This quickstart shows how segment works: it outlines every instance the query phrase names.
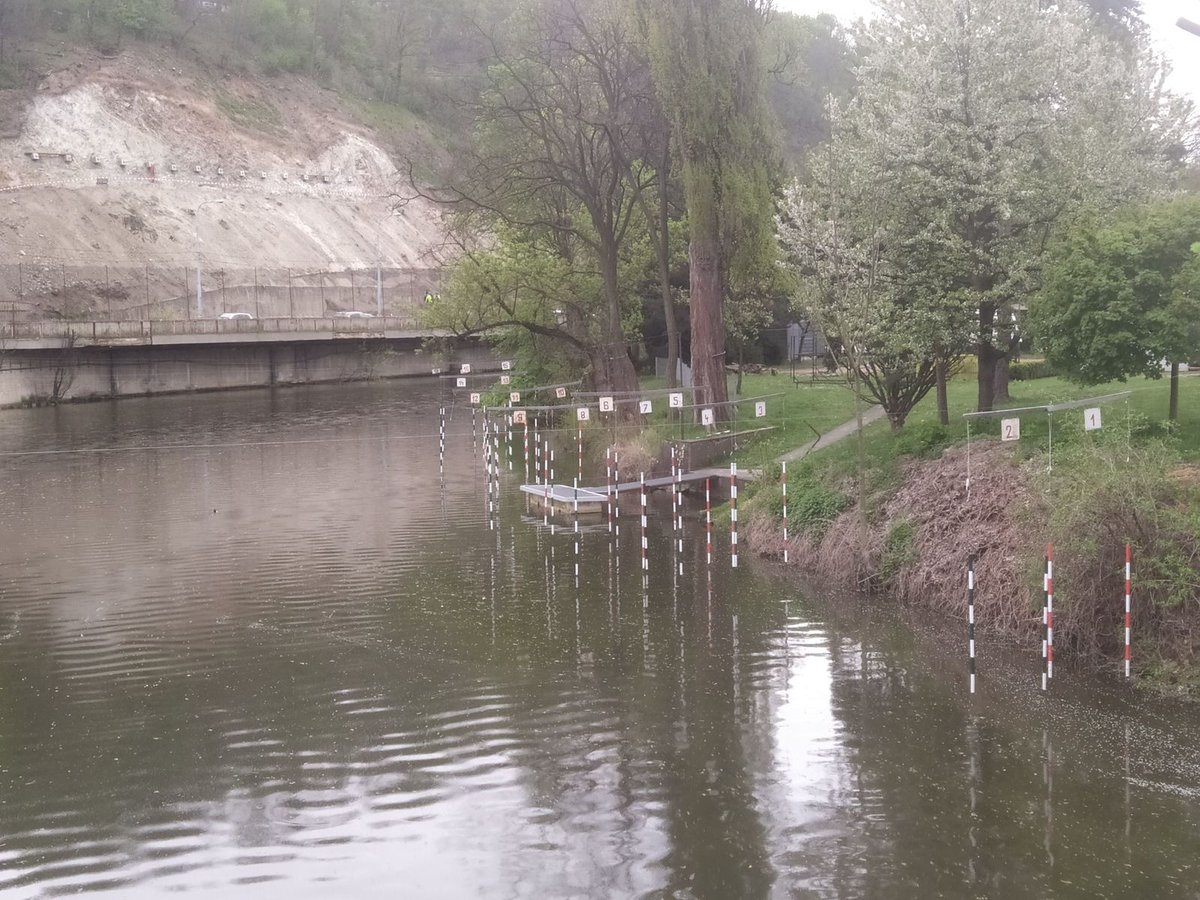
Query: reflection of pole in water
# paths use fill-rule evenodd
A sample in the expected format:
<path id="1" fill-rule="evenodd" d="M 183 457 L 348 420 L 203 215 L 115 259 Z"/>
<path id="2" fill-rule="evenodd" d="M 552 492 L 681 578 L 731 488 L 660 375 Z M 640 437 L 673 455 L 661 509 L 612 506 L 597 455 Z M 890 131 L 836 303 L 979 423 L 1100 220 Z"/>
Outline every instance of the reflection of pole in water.
<path id="1" fill-rule="evenodd" d="M 706 535 L 706 565 L 709 570 L 709 578 L 711 583 L 712 549 L 712 518 L 711 495 L 711 478 L 705 478 L 705 513 Z"/>
<path id="2" fill-rule="evenodd" d="M 579 487 L 577 478 L 574 483 L 573 510 L 574 552 L 574 580 L 576 589 L 578 590 L 580 578 L 580 545 L 581 539 L 579 523 L 579 516 L 578 493 Z"/>
<path id="3" fill-rule="evenodd" d="M 969 813 L 968 836 L 970 846 L 968 864 L 969 880 L 972 885 L 977 881 L 976 856 L 978 848 L 977 827 L 977 783 L 979 776 L 979 737 L 977 720 L 973 716 L 968 720 L 966 731 L 968 756 L 968 785 Z"/>
<path id="4" fill-rule="evenodd" d="M 736 707 L 740 700 L 740 650 L 738 626 L 740 622 L 736 613 L 732 615 L 732 676 L 733 698 Z"/>
<path id="5" fill-rule="evenodd" d="M 731 568 L 738 568 L 738 540 L 737 517 L 737 467 L 735 462 L 730 465 L 730 489 L 731 543 Z"/>
<path id="6" fill-rule="evenodd" d="M 1130 726 L 1128 720 L 1124 724 L 1124 786 L 1125 838 L 1127 854 L 1127 861 L 1130 857 L 1131 851 L 1131 817 L 1130 796 L 1131 792 L 1130 781 Z"/>
<path id="7" fill-rule="evenodd" d="M 496 556 L 494 552 L 490 558 L 489 599 L 489 603 L 491 615 L 491 639 L 494 647 L 496 640 Z"/>
<path id="8" fill-rule="evenodd" d="M 1044 847 L 1050 868 L 1053 869 L 1054 859 L 1052 848 L 1053 820 L 1053 749 L 1048 730 L 1043 728 L 1043 774 L 1045 789 L 1044 812 Z"/>

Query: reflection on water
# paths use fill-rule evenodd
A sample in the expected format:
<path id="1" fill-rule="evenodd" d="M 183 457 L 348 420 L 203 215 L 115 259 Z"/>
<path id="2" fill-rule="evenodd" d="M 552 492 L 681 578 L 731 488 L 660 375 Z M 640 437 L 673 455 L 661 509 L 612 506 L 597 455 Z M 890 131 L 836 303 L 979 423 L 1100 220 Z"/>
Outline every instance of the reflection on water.
<path id="1" fill-rule="evenodd" d="M 642 581 L 636 515 L 623 515 L 620 549 L 605 525 L 555 532 L 524 512 L 511 480 L 505 482 L 495 530 L 488 527 L 483 468 L 473 450 L 470 411 L 451 409 L 443 484 L 439 478 L 437 387 L 388 384 L 156 399 L 0 414 L 0 496 L 6 509 L 0 575 L 0 894 L 22 898 L 112 888 L 131 898 L 182 890 L 205 896 L 670 897 L 1195 896 L 1200 887 L 1198 720 L 1192 711 L 1135 699 L 1113 684 L 1062 684 L 1042 698 L 1031 665 L 998 665 L 981 641 L 980 694 L 967 697 L 962 655 L 874 610 L 805 598 L 753 567 L 730 571 L 726 556 L 705 567 L 703 532 L 689 521 L 681 555 L 663 506 L 652 530 L 648 581 Z M 11 455 L 81 448 L 104 452 Z"/>

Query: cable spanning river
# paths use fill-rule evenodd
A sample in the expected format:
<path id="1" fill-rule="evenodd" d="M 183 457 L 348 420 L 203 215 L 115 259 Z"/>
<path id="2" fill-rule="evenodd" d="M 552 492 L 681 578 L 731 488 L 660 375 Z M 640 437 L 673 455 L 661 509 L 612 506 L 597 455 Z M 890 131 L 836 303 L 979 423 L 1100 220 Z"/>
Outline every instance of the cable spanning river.
<path id="1" fill-rule="evenodd" d="M 497 530 L 489 529 L 469 410 L 451 410 L 444 485 L 438 480 L 438 386 L 392 383 L 173 397 L 0 413 L 0 897 L 42 897 L 105 890 L 118 897 L 441 898 L 670 897 L 674 898 L 1193 897 L 1200 895 L 1200 712 L 1134 696 L 1118 683 L 1061 673 L 1047 699 L 1036 689 L 1041 660 L 980 647 L 980 693 L 966 695 L 965 628 L 924 634 L 872 605 L 803 595 L 754 562 L 730 571 L 727 551 L 706 571 L 702 530 L 690 521 L 679 576 L 667 514 L 651 517 L 649 586 L 643 591 L 636 516 L 623 516 L 620 559 L 603 524 L 582 534 L 580 588 L 574 586 L 574 534 L 525 514 L 514 476 L 504 483 Z"/>

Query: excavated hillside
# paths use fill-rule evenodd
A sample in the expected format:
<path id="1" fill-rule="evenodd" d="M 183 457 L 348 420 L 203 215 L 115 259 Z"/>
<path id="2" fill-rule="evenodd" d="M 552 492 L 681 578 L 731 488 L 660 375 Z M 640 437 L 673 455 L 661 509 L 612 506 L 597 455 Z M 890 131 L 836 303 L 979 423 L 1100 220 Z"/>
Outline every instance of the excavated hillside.
<path id="1" fill-rule="evenodd" d="M 402 171 L 428 168 L 429 137 L 415 118 L 410 132 L 393 129 L 384 137 L 356 113 L 365 108 L 301 79 L 269 79 L 213 73 L 162 50 L 137 49 L 111 59 L 76 51 L 30 95 L 8 94 L 0 132 L 0 315 L 17 319 L 56 316 L 168 317 L 186 314 L 198 262 L 205 273 L 205 287 L 294 282 L 337 286 L 374 284 L 377 266 L 389 273 L 388 304 L 405 304 L 435 284 L 442 259 L 443 231 L 437 209 L 420 199 L 394 208 Z M 279 302 L 259 314 L 321 314 L 321 308 L 286 309 Z"/>

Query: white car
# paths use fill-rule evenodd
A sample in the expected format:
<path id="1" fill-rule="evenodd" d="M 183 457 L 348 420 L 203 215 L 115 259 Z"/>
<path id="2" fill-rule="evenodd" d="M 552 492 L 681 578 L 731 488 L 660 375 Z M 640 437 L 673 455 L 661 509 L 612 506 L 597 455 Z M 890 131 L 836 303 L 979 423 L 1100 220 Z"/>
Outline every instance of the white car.
<path id="1" fill-rule="evenodd" d="M 337 311 L 334 315 L 339 318 L 374 318 L 373 314 L 363 311 L 351 310 L 349 311 Z"/>
<path id="2" fill-rule="evenodd" d="M 254 316 L 247 312 L 227 312 L 219 314 L 218 318 L 220 320 L 253 320 Z"/>

